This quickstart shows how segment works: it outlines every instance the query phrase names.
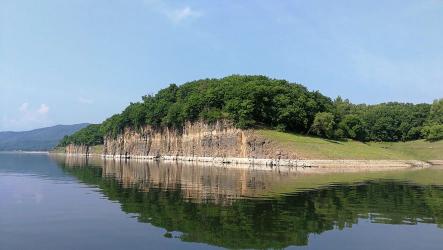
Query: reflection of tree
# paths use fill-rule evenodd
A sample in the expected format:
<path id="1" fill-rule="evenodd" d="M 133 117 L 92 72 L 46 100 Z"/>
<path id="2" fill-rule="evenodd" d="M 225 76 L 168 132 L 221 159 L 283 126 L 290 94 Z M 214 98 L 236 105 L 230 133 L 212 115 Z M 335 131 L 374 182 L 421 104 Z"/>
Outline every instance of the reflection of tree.
<path id="1" fill-rule="evenodd" d="M 227 203 L 223 202 L 219 203 L 210 199 L 190 199 L 184 186 L 178 184 L 163 186 L 159 183 L 151 186 L 143 192 L 139 190 L 151 180 L 141 180 L 137 183 L 121 185 L 123 177 L 115 178 L 103 177 L 105 167 L 69 167 L 63 164 L 62 168 L 85 183 L 96 186 L 111 200 L 120 202 L 123 212 L 138 214 L 139 221 L 148 223 L 164 228 L 168 231 L 179 231 L 183 233 L 180 237 L 183 241 L 200 242 L 231 248 L 281 248 L 291 245 L 307 245 L 309 234 L 319 233 L 336 228 L 349 227 L 357 223 L 359 218 L 366 218 L 375 223 L 402 224 L 415 224 L 419 222 L 443 224 L 443 189 L 435 186 L 420 186 L 394 181 L 367 182 L 356 185 L 337 185 L 265 199 L 234 199 Z"/>

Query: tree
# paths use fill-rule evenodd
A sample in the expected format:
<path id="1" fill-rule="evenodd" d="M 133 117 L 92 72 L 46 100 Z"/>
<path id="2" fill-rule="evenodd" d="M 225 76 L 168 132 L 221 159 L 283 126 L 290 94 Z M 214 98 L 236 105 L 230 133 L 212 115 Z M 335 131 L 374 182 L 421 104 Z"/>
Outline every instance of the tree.
<path id="1" fill-rule="evenodd" d="M 100 125 L 96 124 L 92 124 L 83 129 L 80 130 L 70 136 L 65 136 L 60 142 L 58 146 L 64 147 L 71 144 L 80 145 L 92 146 L 93 145 L 102 144 L 103 142 L 103 135 L 100 131 Z"/>
<path id="2" fill-rule="evenodd" d="M 439 125 L 433 125 L 424 127 L 423 131 L 423 135 L 424 133 L 426 139 L 430 141 L 435 141 L 442 140 L 443 138 L 443 125 L 437 124 Z"/>
<path id="3" fill-rule="evenodd" d="M 357 115 L 346 115 L 339 124 L 337 127 L 343 131 L 343 136 L 347 138 L 356 139 L 356 140 L 365 141 L 367 138 L 367 132 L 363 122 Z"/>
<path id="4" fill-rule="evenodd" d="M 352 107 L 353 106 L 348 99 L 343 100 L 339 95 L 334 101 L 333 104 L 334 102 L 334 116 L 337 122 L 341 121 L 345 116 L 351 113 Z"/>
<path id="5" fill-rule="evenodd" d="M 316 135 L 323 137 L 329 138 L 333 138 L 334 136 L 334 127 L 335 123 L 334 121 L 334 117 L 332 113 L 324 112 L 320 112 L 315 115 L 315 118 L 313 123 L 311 127 L 311 132 Z"/>
<path id="6" fill-rule="evenodd" d="M 436 100 L 435 100 L 431 106 L 429 116 L 429 123 L 432 124 L 443 124 L 443 97 L 442 99 Z"/>

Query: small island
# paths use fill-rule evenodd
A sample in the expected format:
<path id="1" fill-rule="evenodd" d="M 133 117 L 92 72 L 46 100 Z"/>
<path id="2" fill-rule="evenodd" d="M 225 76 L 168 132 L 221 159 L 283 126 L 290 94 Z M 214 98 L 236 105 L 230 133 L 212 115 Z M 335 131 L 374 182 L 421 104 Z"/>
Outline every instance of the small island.
<path id="1" fill-rule="evenodd" d="M 257 75 L 233 75 L 219 79 L 204 79 L 190 82 L 180 85 L 173 84 L 154 95 L 143 96 L 142 101 L 130 104 L 122 113 L 114 115 L 100 124 L 90 125 L 70 136 L 65 136 L 54 152 L 85 156 L 98 155 L 108 158 L 128 159 L 198 161 L 225 164 L 238 164 L 301 167 L 352 167 L 377 168 L 423 166 L 443 163 L 443 99 L 436 100 L 431 104 L 423 103 L 419 104 L 392 102 L 373 105 L 361 104 L 353 104 L 349 100 L 339 97 L 332 99 L 316 91 L 309 91 L 304 85 Z"/>

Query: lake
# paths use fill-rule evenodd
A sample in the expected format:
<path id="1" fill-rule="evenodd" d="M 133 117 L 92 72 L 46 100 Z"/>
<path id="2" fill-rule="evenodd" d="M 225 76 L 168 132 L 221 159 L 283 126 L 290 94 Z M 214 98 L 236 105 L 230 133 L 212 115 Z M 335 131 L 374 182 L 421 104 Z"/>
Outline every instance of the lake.
<path id="1" fill-rule="evenodd" d="M 298 170 L 284 171 L 277 169 L 266 171 L 255 169 L 227 168 L 187 164 L 147 162 L 120 162 L 90 158 L 73 158 L 43 154 L 0 153 L 0 249 L 197 249 L 232 248 L 263 249 L 267 248 L 318 249 L 443 249 L 443 169 L 426 169 L 380 172 L 315 174 Z"/>

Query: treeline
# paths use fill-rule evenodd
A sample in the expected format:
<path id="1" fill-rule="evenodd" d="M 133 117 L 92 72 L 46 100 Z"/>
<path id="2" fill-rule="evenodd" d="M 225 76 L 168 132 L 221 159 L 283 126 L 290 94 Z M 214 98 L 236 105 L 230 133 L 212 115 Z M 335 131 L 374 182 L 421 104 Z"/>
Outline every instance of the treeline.
<path id="1" fill-rule="evenodd" d="M 92 124 L 82 129 L 75 133 L 70 136 L 64 136 L 62 140 L 60 142 L 58 146 L 60 147 L 64 147 L 70 144 L 81 145 L 87 145 L 89 146 L 103 144 L 104 136 L 104 135 L 101 131 L 101 125 L 99 124 Z"/>
<path id="2" fill-rule="evenodd" d="M 353 104 L 339 97 L 333 101 L 333 109 L 329 111 L 316 114 L 310 133 L 323 137 L 336 139 L 347 138 L 363 141 L 403 141 L 414 140 L 424 138 L 433 141 L 443 139 L 443 99 L 437 100 L 432 104 L 416 104 L 392 102 L 373 105 L 367 105 L 363 104 L 357 105 Z"/>
<path id="3" fill-rule="evenodd" d="M 93 145 L 102 143 L 104 136 L 116 136 L 123 132 L 124 128 L 129 127 L 136 129 L 149 125 L 159 129 L 163 127 L 174 127 L 180 129 L 184 123 L 188 121 L 192 122 L 200 120 L 210 123 L 220 119 L 229 119 L 239 128 L 266 127 L 291 132 L 315 135 L 332 139 L 341 139 L 348 138 L 363 141 L 403 141 L 424 138 L 431 140 L 443 139 L 443 99 L 436 101 L 432 104 L 387 103 L 375 105 L 356 105 L 340 98 L 332 100 L 317 91 L 313 92 L 301 85 L 282 80 L 273 79 L 263 76 L 247 76 L 235 75 L 219 79 L 205 79 L 186 83 L 180 86 L 173 84 L 154 95 L 147 95 L 143 97 L 141 102 L 131 103 L 122 113 L 112 116 L 99 125 L 93 125 L 71 136 L 64 138 L 60 145 L 77 144 Z"/>

